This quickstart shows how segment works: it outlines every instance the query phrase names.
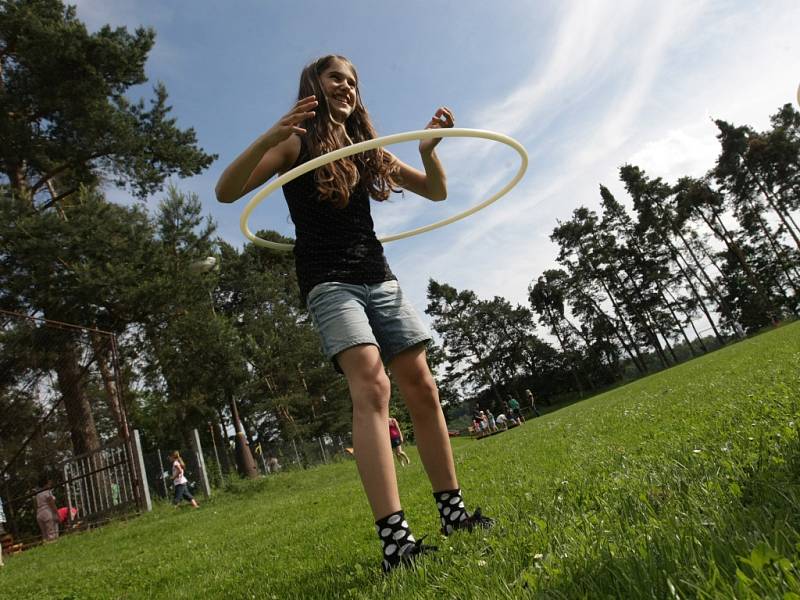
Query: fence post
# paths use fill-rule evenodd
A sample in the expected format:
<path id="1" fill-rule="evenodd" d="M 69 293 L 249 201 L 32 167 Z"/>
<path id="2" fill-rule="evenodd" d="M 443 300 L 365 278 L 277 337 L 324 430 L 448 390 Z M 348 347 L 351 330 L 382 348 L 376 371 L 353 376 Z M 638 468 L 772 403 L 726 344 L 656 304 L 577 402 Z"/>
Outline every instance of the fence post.
<path id="1" fill-rule="evenodd" d="M 297 448 L 294 438 L 292 438 L 292 443 L 294 450 L 296 458 L 296 463 L 301 466 L 302 466 L 302 464 Z"/>
<path id="2" fill-rule="evenodd" d="M 215 440 L 216 434 L 214 430 L 215 428 L 213 424 L 209 421 L 209 429 L 211 436 L 214 453 L 219 473 L 220 479 L 220 485 L 223 485 L 224 481 L 224 476 Z"/>
<path id="3" fill-rule="evenodd" d="M 160 471 L 159 478 L 162 483 L 164 494 L 164 499 L 169 499 L 170 495 L 169 493 L 165 476 L 165 472 L 163 464 L 162 455 L 160 447 L 157 450 L 157 456 L 158 458 Z"/>
<path id="4" fill-rule="evenodd" d="M 133 457 L 136 469 L 138 469 L 138 484 L 140 488 L 139 495 L 141 502 L 140 508 L 147 512 L 152 511 L 152 505 L 144 462 L 140 439 L 139 430 L 133 430 Z"/>
<path id="5" fill-rule="evenodd" d="M 192 448 L 195 454 L 198 467 L 198 476 L 201 489 L 206 497 L 210 497 L 211 491 L 207 473 L 198 430 L 196 428 L 192 430 L 191 441 Z"/>

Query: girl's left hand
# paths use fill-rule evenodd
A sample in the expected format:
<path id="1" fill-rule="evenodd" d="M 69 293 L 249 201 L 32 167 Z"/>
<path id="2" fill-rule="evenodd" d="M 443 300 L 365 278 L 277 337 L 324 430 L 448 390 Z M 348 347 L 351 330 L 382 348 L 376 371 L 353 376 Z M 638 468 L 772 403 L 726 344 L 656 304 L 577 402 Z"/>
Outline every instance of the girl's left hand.
<path id="1" fill-rule="evenodd" d="M 451 110 L 446 107 L 440 107 L 425 128 L 426 129 L 451 128 L 454 126 L 454 116 Z M 440 142 L 442 138 L 433 138 L 420 141 L 419 146 L 420 153 L 429 153 L 433 151 L 436 146 Z"/>

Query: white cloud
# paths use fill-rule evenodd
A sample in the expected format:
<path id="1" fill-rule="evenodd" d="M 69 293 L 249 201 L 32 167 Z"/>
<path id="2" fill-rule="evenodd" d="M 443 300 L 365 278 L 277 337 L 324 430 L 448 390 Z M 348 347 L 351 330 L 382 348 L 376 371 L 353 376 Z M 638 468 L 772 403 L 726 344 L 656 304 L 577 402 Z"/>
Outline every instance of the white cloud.
<path id="1" fill-rule="evenodd" d="M 682 128 L 671 130 L 662 138 L 647 142 L 625 162 L 642 167 L 651 177 L 660 177 L 670 183 L 685 175 L 696 177 L 702 176 L 712 165 L 719 151 L 719 146 L 715 138 L 715 129 L 710 120 L 706 119 L 701 126 Z"/>
<path id="2" fill-rule="evenodd" d="M 419 287 L 413 295 L 424 300 L 423 281 L 416 281 L 420 269 L 460 289 L 469 288 L 486 297 L 500 294 L 515 302 L 524 302 L 528 283 L 544 269 L 553 267 L 557 248 L 548 238 L 558 219 L 568 219 L 573 209 L 582 204 L 594 209 L 599 202 L 598 183 L 605 184 L 625 202 L 617 171 L 622 164 L 633 163 L 670 182 L 683 175 L 700 175 L 713 166 L 718 148 L 711 116 L 765 128 L 768 115 L 795 96 L 797 73 L 787 73 L 790 58 L 800 56 L 800 41 L 792 24 L 800 23 L 800 5 L 779 2 L 764 9 L 741 8 L 733 14 L 729 4 L 704 3 L 616 4 L 596 2 L 582 15 L 576 3 L 564 14 L 552 47 L 539 53 L 551 59 L 532 65 L 531 74 L 517 89 L 467 116 L 470 123 L 518 136 L 536 156 L 526 180 L 499 203 L 458 224 L 420 238 L 403 249 L 393 263 L 402 277 Z M 441 150 L 453 190 L 459 187 L 455 182 L 481 174 L 486 183 L 500 178 L 503 171 L 492 157 L 454 144 Z M 473 199 L 486 191 L 480 183 L 472 185 Z"/>

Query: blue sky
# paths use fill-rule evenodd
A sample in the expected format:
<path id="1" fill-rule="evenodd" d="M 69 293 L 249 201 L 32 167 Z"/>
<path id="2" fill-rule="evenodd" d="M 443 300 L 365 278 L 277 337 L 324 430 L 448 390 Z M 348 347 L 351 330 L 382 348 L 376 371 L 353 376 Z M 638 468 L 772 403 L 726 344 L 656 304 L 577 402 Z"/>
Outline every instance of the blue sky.
<path id="1" fill-rule="evenodd" d="M 619 166 L 629 162 L 670 181 L 682 175 L 700 175 L 712 166 L 717 150 L 712 117 L 765 129 L 769 115 L 794 98 L 800 78 L 800 1 L 784 0 L 758 2 L 670 0 L 666 2 L 605 0 L 563 1 L 404 1 L 230 1 L 79 0 L 78 15 L 92 31 L 102 25 L 154 27 L 158 36 L 146 70 L 151 83 L 164 81 L 179 125 L 196 129 L 201 147 L 220 157 L 203 175 L 174 182 L 180 189 L 195 192 L 217 222 L 220 236 L 236 246 L 245 242 L 237 224 L 246 199 L 224 206 L 214 200 L 213 186 L 226 165 L 259 134 L 269 128 L 295 101 L 301 67 L 322 53 L 346 54 L 358 68 L 362 95 L 381 136 L 422 128 L 440 104 L 454 109 L 458 126 L 492 130 L 515 137 L 528 149 L 531 163 L 525 179 L 504 198 L 468 219 L 433 232 L 385 245 L 390 264 L 421 312 L 429 277 L 489 297 L 497 295 L 525 304 L 528 284 L 555 263 L 556 248 L 548 234 L 578 206 L 597 207 L 601 182 L 626 201 L 616 176 Z M 484 140 L 448 139 L 437 150 L 448 173 L 449 199 L 435 205 L 408 193 L 373 208 L 378 234 L 394 233 L 444 218 L 486 199 L 516 172 L 516 152 Z M 251 229 L 268 228 L 293 234 L 282 194 L 276 192 L 251 217 Z M 415 143 L 391 148 L 408 163 L 419 166 Z M 109 190 L 109 198 L 125 200 L 123 192 Z M 135 91 L 147 97 L 151 84 Z"/>

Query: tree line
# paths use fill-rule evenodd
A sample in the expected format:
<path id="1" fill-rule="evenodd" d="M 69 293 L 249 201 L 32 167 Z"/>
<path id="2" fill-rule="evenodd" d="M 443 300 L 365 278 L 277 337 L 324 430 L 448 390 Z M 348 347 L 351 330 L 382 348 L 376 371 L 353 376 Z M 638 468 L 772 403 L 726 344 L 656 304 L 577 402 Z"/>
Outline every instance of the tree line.
<path id="1" fill-rule="evenodd" d="M 765 132 L 715 119 L 720 150 L 714 166 L 702 177 L 681 177 L 672 185 L 634 165 L 622 165 L 618 175 L 628 197 L 620 201 L 604 184 L 599 187 L 599 208 L 577 207 L 568 220 L 559 221 L 549 237 L 558 247 L 558 268 L 550 268 L 531 281 L 528 291 L 529 306 L 513 306 L 502 297 L 482 301 L 474 293 L 431 280 L 428 287 L 428 312 L 443 340 L 448 367 L 447 379 L 477 390 L 491 404 L 507 389 L 532 388 L 547 396 L 573 391 L 581 394 L 697 356 L 723 344 L 788 318 L 796 318 L 800 307 L 800 228 L 794 218 L 800 205 L 800 113 L 788 103 L 773 114 Z M 552 337 L 552 345 L 537 336 L 537 324 Z"/>

